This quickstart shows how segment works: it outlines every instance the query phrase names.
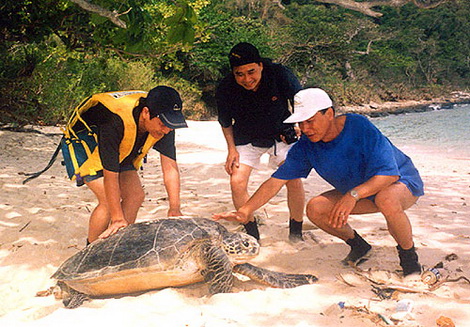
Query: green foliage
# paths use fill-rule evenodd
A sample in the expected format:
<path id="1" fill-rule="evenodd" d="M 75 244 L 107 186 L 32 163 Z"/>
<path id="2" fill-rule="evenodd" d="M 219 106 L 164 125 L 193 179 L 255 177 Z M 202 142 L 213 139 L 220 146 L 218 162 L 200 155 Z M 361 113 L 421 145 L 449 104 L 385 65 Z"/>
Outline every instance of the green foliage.
<path id="1" fill-rule="evenodd" d="M 270 57 L 273 53 L 271 46 L 274 42 L 268 35 L 269 31 L 268 27 L 257 21 L 244 16 L 234 17 L 218 5 L 205 8 L 201 13 L 200 20 L 206 23 L 205 37 L 195 44 L 193 49 L 187 55 L 185 59 L 185 63 L 189 69 L 189 78 L 203 83 L 209 81 L 217 81 L 229 72 L 228 58 L 228 54 L 231 48 L 236 44 L 240 42 L 250 42 L 257 46 L 263 56 Z"/>
<path id="2" fill-rule="evenodd" d="M 0 122 L 14 121 L 23 124 L 31 122 L 55 123 L 64 121 L 73 107 L 86 97 L 97 92 L 127 89 L 149 89 L 158 84 L 171 85 L 183 95 L 185 112 L 195 119 L 205 118 L 215 114 L 213 99 L 216 85 L 229 70 L 227 55 L 230 48 L 238 42 L 245 41 L 255 44 L 263 56 L 285 64 L 295 72 L 304 86 L 320 86 L 329 91 L 339 104 L 354 104 L 434 96 L 449 89 L 468 88 L 470 83 L 470 2 L 466 0 L 453 0 L 434 9 L 424 10 L 410 4 L 399 8 L 383 7 L 379 9 L 384 15 L 377 20 L 340 7 L 309 1 L 283 1 L 285 10 L 268 0 L 243 1 L 239 0 L 89 0 L 107 10 L 118 12 L 128 28 L 120 28 L 105 17 L 86 11 L 68 0 L 5 0 L 0 3 Z"/>
<path id="3" fill-rule="evenodd" d="M 175 84 L 183 88 L 190 103 L 196 103 L 200 96 L 197 90 L 179 77 L 162 73 L 161 68 L 184 69 L 178 57 L 179 50 L 188 51 L 194 39 L 198 21 L 196 13 L 207 4 L 207 0 L 155 1 L 141 0 L 126 0 L 122 1 L 98 0 L 91 2 L 107 10 L 123 13 L 118 17 L 126 22 L 126 29 L 116 26 L 108 19 L 94 13 L 87 12 L 67 0 L 49 0 L 41 1 L 19 0 L 17 2 L 9 1 L 0 4 L 1 34 L 0 53 L 4 59 L 0 64 L 0 89 L 2 121 L 56 123 L 64 120 L 72 109 L 85 97 L 97 92 L 125 89 L 149 89 L 157 84 Z M 195 109 L 194 115 L 204 116 Z M 206 110 L 204 106 L 198 105 L 200 111 Z"/>
<path id="4" fill-rule="evenodd" d="M 470 51 L 470 35 L 468 31 L 470 27 L 470 4 L 465 1 L 455 1 L 431 10 L 417 9 L 411 5 L 405 6 L 398 10 L 385 9 L 380 27 L 391 31 L 397 37 L 383 44 L 382 52 L 395 53 L 407 57 L 406 63 L 403 67 L 405 71 L 411 71 L 419 76 L 414 76 L 415 83 L 424 83 L 429 84 L 444 83 L 451 80 L 460 84 L 469 76 L 470 70 L 468 55 Z"/>
<path id="5" fill-rule="evenodd" d="M 287 15 L 292 19 L 292 23 L 285 27 L 291 37 L 282 43 L 286 49 L 285 55 L 287 56 L 286 63 L 294 67 L 300 71 L 304 71 L 308 69 L 321 69 L 322 74 L 329 74 L 332 69 L 340 63 L 344 61 L 351 49 L 350 45 L 347 38 L 348 34 L 347 29 L 349 26 L 346 21 L 342 10 L 331 10 L 323 6 L 309 5 L 300 6 L 294 3 L 289 9 Z"/>
<path id="6" fill-rule="evenodd" d="M 400 8 L 384 7 L 380 10 L 385 14 L 382 18 L 374 20 L 339 8 L 328 8 L 322 5 L 294 4 L 289 6 L 289 15 L 293 21 L 288 27 L 291 43 L 283 42 L 292 46 L 282 54 L 287 63 L 296 69 L 306 86 L 320 86 L 331 89 L 343 104 L 372 101 L 395 100 L 421 94 L 412 90 L 419 89 L 422 95 L 426 93 L 422 91 L 423 86 L 435 90 L 435 84 L 445 85 L 451 83 L 457 88 L 468 87 L 470 37 L 468 32 L 470 3 L 465 1 L 455 1 L 431 10 L 418 9 L 412 4 Z M 350 92 L 351 88 L 361 92 Z"/>
<path id="7" fill-rule="evenodd" d="M 31 42 L 38 42 L 48 37 L 51 31 L 66 23 L 68 17 L 72 15 L 81 15 L 74 8 L 70 6 L 70 2 L 63 0 L 43 0 L 39 1 L 29 0 L 5 0 L 0 3 L 0 35 L 3 42 L 8 41 Z"/>
<path id="8" fill-rule="evenodd" d="M 188 45 L 193 43 L 195 35 L 195 30 L 193 26 L 197 23 L 197 16 L 195 10 L 187 3 L 180 3 L 177 9 L 173 15 L 165 19 L 165 25 L 170 27 L 167 38 L 169 43 L 174 44 L 180 42 L 184 45 Z"/>
<path id="9" fill-rule="evenodd" d="M 63 47 L 51 46 L 43 48 L 29 44 L 23 52 L 18 49 L 7 58 L 12 61 L 25 62 L 28 56 L 34 56 L 37 63 L 31 76 L 27 78 L 16 78 L 13 83 L 4 84 L 1 91 L 8 92 L 7 101 L 4 101 L 0 109 L 3 122 L 16 122 L 22 124 L 30 122 L 45 124 L 64 123 L 72 111 L 80 102 L 91 94 L 116 90 L 125 90 L 134 89 L 149 90 L 157 85 L 167 85 L 173 87 L 182 93 L 187 113 L 199 118 L 203 117 L 205 108 L 199 103 L 200 93 L 194 86 L 176 76 L 164 76 L 155 72 L 150 62 L 146 60 L 127 62 L 123 61 L 118 57 L 104 53 L 90 55 L 79 52 L 70 52 Z"/>

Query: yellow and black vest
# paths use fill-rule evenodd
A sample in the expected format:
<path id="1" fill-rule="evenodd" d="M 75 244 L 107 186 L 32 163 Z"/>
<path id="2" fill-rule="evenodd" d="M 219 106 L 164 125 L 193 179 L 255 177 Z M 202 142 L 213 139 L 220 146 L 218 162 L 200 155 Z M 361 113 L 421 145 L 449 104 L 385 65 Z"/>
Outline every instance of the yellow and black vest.
<path id="1" fill-rule="evenodd" d="M 119 162 L 121 163 L 131 152 L 134 146 L 136 140 L 138 127 L 133 116 L 133 110 L 138 104 L 140 97 L 146 97 L 147 92 L 133 90 L 135 91 L 128 91 L 112 92 L 96 94 L 83 101 L 74 111 L 65 127 L 64 136 L 62 140 L 62 151 L 66 162 L 68 175 L 73 180 L 80 176 L 94 175 L 99 171 L 103 169 L 98 148 L 98 137 L 95 131 L 81 116 L 89 109 L 100 103 L 113 113 L 118 115 L 122 119 L 124 126 L 124 133 L 123 138 L 119 147 Z M 157 139 L 153 137 L 149 134 L 139 154 L 133 161 L 133 165 L 137 170 L 141 165 L 144 157 L 155 143 L 164 135 Z M 79 132 L 74 130 L 74 126 L 80 121 L 86 129 Z M 79 157 L 76 151 L 83 151 Z"/>

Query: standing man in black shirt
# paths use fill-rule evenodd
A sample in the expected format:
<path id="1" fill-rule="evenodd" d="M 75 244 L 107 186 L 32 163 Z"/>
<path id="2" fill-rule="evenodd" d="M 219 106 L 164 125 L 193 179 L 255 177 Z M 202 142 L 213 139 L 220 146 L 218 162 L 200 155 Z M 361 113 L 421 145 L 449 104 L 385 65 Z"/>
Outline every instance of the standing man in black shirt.
<path id="1" fill-rule="evenodd" d="M 299 81 L 289 69 L 268 59 L 261 57 L 257 48 L 250 43 L 242 42 L 233 47 L 230 52 L 229 57 L 232 72 L 221 81 L 216 94 L 218 113 L 218 119 L 228 146 L 228 153 L 225 168 L 230 177 L 230 182 L 234 207 L 238 210 L 249 199 L 248 188 L 248 182 L 252 170 L 261 168 L 260 163 L 261 156 L 266 153 L 270 156 L 269 163 L 272 168 L 276 168 L 283 163 L 290 148 L 297 138 L 293 124 L 284 124 L 283 121 L 290 116 L 289 103 L 301 88 Z M 288 204 L 290 214 L 289 225 L 289 240 L 294 241 L 302 240 L 302 225 L 305 196 L 302 181 L 297 178 L 286 183 Z M 253 215 L 245 226 L 247 233 L 259 239 L 259 231 Z"/>

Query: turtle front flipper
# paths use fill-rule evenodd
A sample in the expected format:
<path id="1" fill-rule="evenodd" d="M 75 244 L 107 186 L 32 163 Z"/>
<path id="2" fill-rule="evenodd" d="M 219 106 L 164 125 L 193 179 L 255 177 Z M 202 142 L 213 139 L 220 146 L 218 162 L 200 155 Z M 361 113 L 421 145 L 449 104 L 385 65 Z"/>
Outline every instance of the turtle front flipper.
<path id="1" fill-rule="evenodd" d="M 292 288 L 297 287 L 303 285 L 311 284 L 319 280 L 316 276 L 309 274 L 289 274 L 277 272 L 254 266 L 248 263 L 236 265 L 233 269 L 233 272 L 239 273 L 248 277 L 253 280 L 266 285 L 277 288 Z"/>
<path id="2" fill-rule="evenodd" d="M 220 247 L 214 246 L 212 244 L 208 244 L 202 247 L 201 255 L 204 267 L 201 272 L 204 279 L 209 285 L 209 290 L 211 294 L 222 293 L 226 293 L 232 290 L 233 283 L 232 266 L 228 257 L 224 251 Z"/>

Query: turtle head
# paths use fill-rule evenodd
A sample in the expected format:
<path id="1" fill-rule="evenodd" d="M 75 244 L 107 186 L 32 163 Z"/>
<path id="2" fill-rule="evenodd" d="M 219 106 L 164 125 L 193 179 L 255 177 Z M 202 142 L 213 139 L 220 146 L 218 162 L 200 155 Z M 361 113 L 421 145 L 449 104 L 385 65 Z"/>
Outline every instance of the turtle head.
<path id="1" fill-rule="evenodd" d="M 244 263 L 258 255 L 260 246 L 255 238 L 245 233 L 241 233 L 237 232 L 229 235 L 223 239 L 223 248 L 233 263 L 238 264 Z"/>

